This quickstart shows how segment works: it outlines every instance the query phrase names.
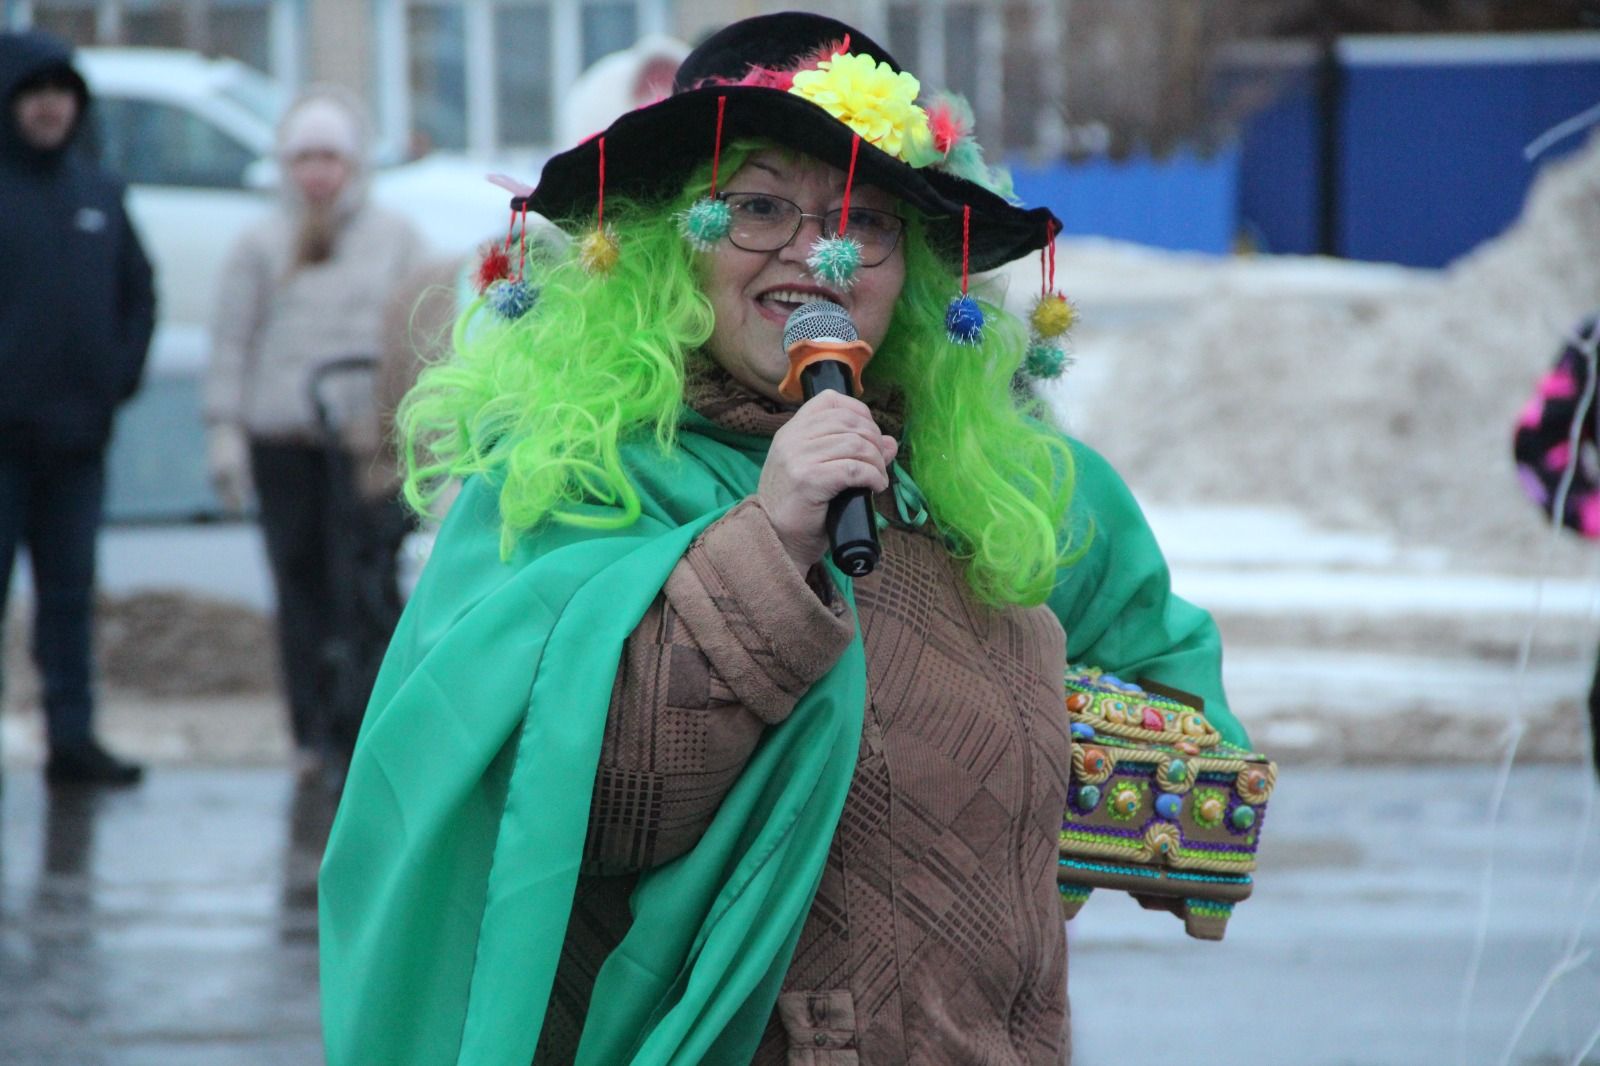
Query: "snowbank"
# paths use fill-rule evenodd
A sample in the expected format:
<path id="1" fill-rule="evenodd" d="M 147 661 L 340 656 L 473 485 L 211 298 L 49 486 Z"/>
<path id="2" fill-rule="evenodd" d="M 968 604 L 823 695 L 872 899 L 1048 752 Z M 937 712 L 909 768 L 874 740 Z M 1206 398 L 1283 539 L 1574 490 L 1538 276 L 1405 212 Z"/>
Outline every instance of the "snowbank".
<path id="1" fill-rule="evenodd" d="M 1514 574 L 1538 569 L 1549 538 L 1538 513 L 1518 492 L 1508 447 L 1514 417 L 1540 371 L 1552 361 L 1566 330 L 1600 302 L 1600 139 L 1570 160 L 1545 168 L 1515 226 L 1443 272 L 1302 258 L 1215 259 L 1132 248 L 1101 241 L 1061 242 L 1057 284 L 1078 301 L 1084 315 L 1075 338 L 1077 365 L 1046 393 L 1076 433 L 1106 453 L 1144 498 L 1160 504 L 1288 507 L 1320 527 L 1382 534 L 1405 546 L 1443 550 L 1453 566 Z M 1024 308 L 1040 286 L 1038 262 L 1016 264 L 1000 282 L 1011 305 Z M 1581 568 L 1587 546 L 1564 537 L 1553 565 L 1568 572 Z"/>

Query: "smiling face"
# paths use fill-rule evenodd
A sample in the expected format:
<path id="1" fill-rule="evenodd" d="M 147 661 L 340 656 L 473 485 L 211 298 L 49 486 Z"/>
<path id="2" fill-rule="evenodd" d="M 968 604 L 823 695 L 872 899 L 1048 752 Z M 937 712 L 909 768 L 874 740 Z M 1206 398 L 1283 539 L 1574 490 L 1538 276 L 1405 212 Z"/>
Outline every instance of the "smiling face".
<path id="1" fill-rule="evenodd" d="M 805 218 L 791 243 L 773 252 L 743 251 L 724 239 L 705 258 L 702 284 L 715 312 L 715 326 L 706 347 L 710 355 L 740 383 L 775 400 L 789 364 L 783 345 L 784 326 L 790 313 L 806 302 L 825 298 L 848 310 L 862 338 L 875 349 L 886 336 L 905 275 L 903 248 L 897 245 L 885 263 L 858 270 L 854 286 L 846 291 L 824 285 L 810 275 L 805 260 L 821 226 L 815 218 Z M 795 202 L 805 213 L 820 216 L 841 206 L 845 183 L 843 171 L 805 156 L 767 149 L 754 153 L 723 187 L 727 193 L 769 193 Z M 896 212 L 898 203 L 892 195 L 874 187 L 857 184 L 852 187 L 851 207 Z"/>

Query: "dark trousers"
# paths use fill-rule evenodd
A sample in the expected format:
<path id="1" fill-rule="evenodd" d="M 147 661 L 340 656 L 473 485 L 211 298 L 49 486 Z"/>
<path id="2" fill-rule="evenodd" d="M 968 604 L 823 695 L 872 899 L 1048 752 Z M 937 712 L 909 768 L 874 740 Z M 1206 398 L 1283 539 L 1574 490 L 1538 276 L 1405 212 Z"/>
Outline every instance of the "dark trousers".
<path id="1" fill-rule="evenodd" d="M 31 449 L 0 452 L 0 622 L 4 617 L 18 547 L 25 547 L 30 559 L 36 602 L 32 648 L 42 679 L 49 744 L 54 751 L 90 738 L 93 708 L 92 679 L 92 623 L 97 537 L 103 511 L 104 464 L 101 452 L 65 453 Z"/>
<path id="2" fill-rule="evenodd" d="M 294 740 L 303 750 L 319 746 L 322 739 L 318 734 L 323 704 L 328 696 L 328 681 L 322 654 L 331 635 L 329 602 L 334 592 L 328 566 L 329 479 L 324 451 L 309 445 L 255 441 L 251 445 L 252 473 L 259 507 L 258 516 L 275 585 L 280 662 Z"/>
<path id="3" fill-rule="evenodd" d="M 362 501 L 351 480 L 349 465 L 315 445 L 253 441 L 250 450 L 262 530 L 276 589 L 280 656 L 294 739 L 299 747 L 349 755 L 377 666 L 400 612 L 395 559 L 407 526 L 403 512 L 395 504 Z"/>

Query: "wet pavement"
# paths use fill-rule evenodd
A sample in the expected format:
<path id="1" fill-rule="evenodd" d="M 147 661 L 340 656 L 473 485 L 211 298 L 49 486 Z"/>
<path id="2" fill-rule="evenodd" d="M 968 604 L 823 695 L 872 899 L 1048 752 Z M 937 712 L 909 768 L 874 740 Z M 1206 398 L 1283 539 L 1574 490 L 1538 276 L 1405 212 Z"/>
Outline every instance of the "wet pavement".
<path id="1" fill-rule="evenodd" d="M 288 770 L 254 768 L 158 769 L 137 789 L 107 792 L 46 789 L 38 772 L 6 774 L 0 842 L 0 1062 L 45 1066 L 304 1066 L 322 1061 L 316 992 L 315 877 L 331 814 L 327 802 L 316 788 L 297 789 Z"/>
<path id="2" fill-rule="evenodd" d="M 1236 1066 L 1435 1066 L 1600 1064 L 1600 1043 L 1578 1057 L 1588 1039 L 1600 1040 L 1600 964 L 1586 953 L 1600 946 L 1600 840 L 1592 775 L 1579 765 L 1533 765 L 1515 770 L 1497 827 L 1488 821 L 1496 773 L 1484 766 L 1411 768 L 1285 767 L 1264 826 L 1263 862 L 1254 898 L 1240 905 L 1222 943 L 1190 941 L 1170 915 L 1141 911 L 1124 896 L 1097 891 L 1070 927 L 1077 1066 Z M 0 799 L 0 1063 L 61 1066 L 312 1066 L 319 1062 L 313 881 L 330 814 L 320 791 L 298 788 L 286 768 L 157 767 L 139 789 L 101 794 L 47 791 L 36 770 L 11 766 Z M 1535 1009 L 1534 998 L 1565 956 L 1571 965 Z M 1478 928 L 1487 934 L 1473 964 Z"/>

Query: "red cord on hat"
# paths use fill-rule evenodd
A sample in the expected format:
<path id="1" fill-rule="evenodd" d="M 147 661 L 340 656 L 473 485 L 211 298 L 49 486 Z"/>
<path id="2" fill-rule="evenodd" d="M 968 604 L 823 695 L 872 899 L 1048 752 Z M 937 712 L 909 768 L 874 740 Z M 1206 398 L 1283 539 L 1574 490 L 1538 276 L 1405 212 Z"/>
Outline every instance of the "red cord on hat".
<path id="1" fill-rule="evenodd" d="M 718 169 L 720 158 L 720 148 L 722 137 L 726 102 L 727 98 L 724 94 L 718 97 L 718 107 L 713 160 L 713 170 L 711 178 L 710 199 L 716 199 L 717 191 Z"/>
<path id="2" fill-rule="evenodd" d="M 967 296 L 968 290 L 970 222 L 970 205 L 963 205 L 962 277 L 961 290 L 963 296 Z"/>
<path id="3" fill-rule="evenodd" d="M 517 261 L 515 280 L 519 282 L 523 280 L 526 261 L 526 220 L 528 211 L 527 202 L 523 201 L 518 220 L 518 249 L 519 253 Z"/>
<path id="4" fill-rule="evenodd" d="M 1054 290 L 1055 256 L 1055 243 L 1054 239 L 1055 227 L 1055 220 L 1051 219 L 1046 222 L 1047 234 L 1046 244 L 1041 249 L 1041 276 L 1042 296 L 1047 296 Z"/>
<path id="5" fill-rule="evenodd" d="M 861 138 L 859 134 L 853 134 L 850 160 L 844 193 L 842 201 L 840 222 L 837 236 L 845 236 L 847 228 L 851 191 L 859 146 Z"/>
<path id="6" fill-rule="evenodd" d="M 1047 265 L 1048 247 L 1050 243 L 1049 235 L 1052 225 L 1047 221 L 1047 240 L 1045 245 L 1041 246 L 1040 253 L 1041 287 L 1041 296 L 1048 295 L 1049 290 L 1047 282 Z"/>

